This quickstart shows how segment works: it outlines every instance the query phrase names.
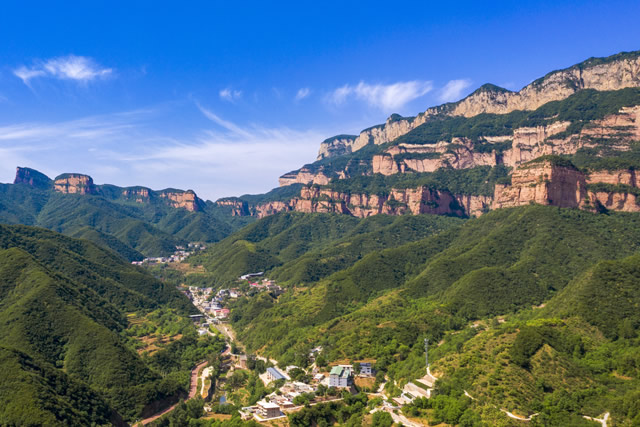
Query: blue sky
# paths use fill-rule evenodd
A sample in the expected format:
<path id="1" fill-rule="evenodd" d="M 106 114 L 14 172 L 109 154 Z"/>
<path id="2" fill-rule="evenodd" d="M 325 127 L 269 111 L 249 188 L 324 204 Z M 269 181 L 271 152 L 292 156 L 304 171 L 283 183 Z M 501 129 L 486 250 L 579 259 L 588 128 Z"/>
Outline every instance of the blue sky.
<path id="1" fill-rule="evenodd" d="M 385 120 L 393 112 L 412 116 L 430 106 L 459 99 L 487 81 L 515 90 L 552 70 L 569 66 L 586 58 L 640 49 L 640 1 L 622 1 L 384 2 L 222 2 L 102 1 L 64 2 L 65 7 L 48 2 L 5 1 L 0 19 L 0 182 L 11 182 L 16 166 L 31 166 L 53 176 L 65 172 L 89 173 L 97 183 L 192 189 L 205 198 L 263 192 L 277 186 L 277 176 L 314 160 L 320 141 L 337 133 L 354 133 Z"/>

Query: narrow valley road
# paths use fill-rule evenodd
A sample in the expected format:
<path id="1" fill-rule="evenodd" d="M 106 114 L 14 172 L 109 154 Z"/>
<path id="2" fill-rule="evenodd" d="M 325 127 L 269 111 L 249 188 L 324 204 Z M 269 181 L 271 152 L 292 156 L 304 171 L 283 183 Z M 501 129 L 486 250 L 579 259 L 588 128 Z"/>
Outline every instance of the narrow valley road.
<path id="1" fill-rule="evenodd" d="M 192 369 L 191 374 L 189 394 L 187 400 L 189 400 L 196 396 L 197 392 L 197 388 L 198 372 L 207 365 L 208 361 L 204 361 Z M 152 422 L 175 409 L 178 406 L 179 402 L 159 413 L 151 417 L 146 418 L 139 422 L 135 424 L 137 426 L 146 425 Z"/>

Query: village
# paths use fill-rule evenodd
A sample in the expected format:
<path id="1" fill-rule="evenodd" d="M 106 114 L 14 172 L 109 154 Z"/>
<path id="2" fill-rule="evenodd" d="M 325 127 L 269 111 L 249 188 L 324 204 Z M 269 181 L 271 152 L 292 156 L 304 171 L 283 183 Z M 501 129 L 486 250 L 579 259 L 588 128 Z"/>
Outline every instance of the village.
<path id="1" fill-rule="evenodd" d="M 363 360 L 319 367 L 315 362 L 324 350 L 320 345 L 309 352 L 310 367 L 306 369 L 294 365 L 279 367 L 276 361 L 259 356 L 246 356 L 234 344 L 235 352 L 228 351 L 228 357 L 225 361 L 225 365 L 229 370 L 228 375 L 237 370 L 247 370 L 250 359 L 261 361 L 265 371 L 258 375 L 264 386 L 274 390 L 252 406 L 242 407 L 239 411 L 244 420 L 252 419 L 262 422 L 284 418 L 291 412 L 295 412 L 306 406 L 343 399 L 345 394 L 357 394 L 362 384 L 373 385 L 376 379 L 375 360 Z M 211 287 L 203 288 L 191 286 L 182 290 L 202 314 L 191 315 L 200 335 L 222 333 L 231 343 L 235 343 L 235 336 L 227 320 L 230 314 L 229 302 L 243 296 L 251 296 L 261 292 L 270 292 L 277 296 L 285 291 L 273 281 L 265 277 L 263 272 L 245 274 L 237 279 L 242 284 L 237 287 L 217 290 Z M 426 376 L 405 385 L 400 396 L 388 400 L 384 390 L 384 381 L 374 390 L 369 390 L 370 398 L 381 397 L 382 405 L 372 409 L 372 413 L 381 410 L 389 412 L 395 421 L 410 426 L 414 425 L 398 411 L 403 406 L 412 402 L 418 398 L 430 398 L 436 380 L 427 368 Z M 211 390 L 206 393 L 203 386 L 203 397 L 210 397 Z M 202 376 L 201 384 L 205 382 L 206 370 Z"/>
<path id="2" fill-rule="evenodd" d="M 132 261 L 130 264 L 144 266 L 150 266 L 171 263 L 178 263 L 184 261 L 187 257 L 196 252 L 202 251 L 206 249 L 206 245 L 196 242 L 191 242 L 184 246 L 178 245 L 175 249 L 174 253 L 166 257 L 147 257 L 140 261 Z"/>

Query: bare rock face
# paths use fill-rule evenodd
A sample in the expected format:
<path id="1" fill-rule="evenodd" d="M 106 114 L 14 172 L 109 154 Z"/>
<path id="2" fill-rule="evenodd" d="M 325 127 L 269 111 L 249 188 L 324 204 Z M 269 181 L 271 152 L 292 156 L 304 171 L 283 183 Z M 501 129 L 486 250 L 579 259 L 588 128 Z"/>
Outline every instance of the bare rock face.
<path id="1" fill-rule="evenodd" d="M 589 197 L 590 203 L 594 206 L 598 203 L 607 209 L 616 211 L 629 212 L 640 212 L 640 207 L 637 202 L 640 202 L 634 194 L 610 192 L 590 192 Z"/>
<path id="2" fill-rule="evenodd" d="M 506 114 L 516 110 L 534 110 L 551 101 L 562 100 L 581 90 L 590 89 L 603 91 L 616 90 L 632 87 L 640 87 L 640 51 L 631 53 L 614 55 L 607 58 L 593 58 L 566 69 L 552 72 L 528 85 L 518 92 L 514 92 L 489 84 L 483 86 L 461 101 L 430 108 L 416 117 L 404 118 L 393 114 L 384 124 L 363 130 L 355 139 L 345 139 L 336 145 L 335 155 L 354 152 L 369 144 L 384 144 L 406 134 L 424 123 L 432 116 L 442 114 L 456 116 L 472 117 L 483 113 Z M 334 156 L 328 145 L 321 146 L 318 159 Z"/>
<path id="3" fill-rule="evenodd" d="M 279 178 L 279 186 L 285 186 L 298 183 L 307 184 L 313 184 L 324 185 L 328 184 L 330 179 L 325 175 L 321 172 L 313 172 L 306 168 L 303 168 L 298 171 L 291 172 L 284 175 Z"/>
<path id="4" fill-rule="evenodd" d="M 231 212 L 232 216 L 250 216 L 251 214 L 249 207 L 247 202 L 241 200 L 229 199 L 224 199 L 216 201 L 216 205 L 223 207 L 231 208 Z"/>
<path id="5" fill-rule="evenodd" d="M 123 198 L 129 200 L 133 200 L 138 203 L 147 203 L 150 199 L 152 191 L 150 189 L 142 187 L 138 187 L 136 188 L 127 188 L 123 189 L 122 194 Z"/>
<path id="6" fill-rule="evenodd" d="M 518 92 L 513 92 L 494 87 L 483 87 L 455 105 L 449 114 L 459 116 L 471 117 L 483 113 L 505 114 L 517 110 L 534 110 L 549 102 L 561 100 L 583 89 L 593 89 L 601 91 L 608 91 L 640 86 L 640 56 L 637 51 L 635 54 L 621 54 L 603 59 L 594 58 L 566 69 L 552 72 L 528 85 Z"/>
<path id="7" fill-rule="evenodd" d="M 192 212 L 201 210 L 201 201 L 192 190 L 182 191 L 164 190 L 159 193 L 159 197 L 167 200 L 172 207 L 177 208 L 183 208 L 187 210 Z"/>
<path id="8" fill-rule="evenodd" d="M 352 152 L 352 148 L 357 137 L 356 135 L 337 135 L 322 142 L 318 153 L 317 160 L 321 160 L 325 158 L 338 156 Z"/>
<path id="9" fill-rule="evenodd" d="M 61 193 L 68 194 L 79 194 L 83 195 L 88 194 L 97 194 L 98 191 L 91 177 L 87 175 L 71 173 L 62 175 L 56 178 L 54 182 L 54 190 Z"/>
<path id="10" fill-rule="evenodd" d="M 527 205 L 533 203 L 544 205 L 551 205 L 561 207 L 576 208 L 580 207 L 587 194 L 585 175 L 571 167 L 557 166 L 548 162 L 540 162 L 542 163 L 529 164 L 517 169 L 512 176 L 512 182 L 511 186 L 496 185 L 492 209 Z"/>
<path id="11" fill-rule="evenodd" d="M 14 180 L 14 184 L 24 184 L 36 188 L 46 189 L 50 188 L 52 184 L 52 180 L 50 178 L 38 171 L 33 169 L 22 167 L 16 167 L 16 175 Z"/>

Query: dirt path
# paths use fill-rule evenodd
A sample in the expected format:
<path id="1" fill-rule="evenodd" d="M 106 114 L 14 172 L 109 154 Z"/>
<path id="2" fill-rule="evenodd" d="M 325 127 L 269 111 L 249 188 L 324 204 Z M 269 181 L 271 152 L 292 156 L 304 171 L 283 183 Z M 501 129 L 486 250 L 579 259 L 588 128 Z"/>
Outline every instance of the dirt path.
<path id="1" fill-rule="evenodd" d="M 207 365 L 207 361 L 201 363 L 192 369 L 191 374 L 189 394 L 187 400 L 189 400 L 196 396 L 197 388 L 198 372 Z M 134 425 L 138 426 L 142 425 L 146 425 L 156 420 L 162 416 L 172 411 L 178 406 L 179 402 L 159 413 L 151 417 L 144 419 Z"/>
<path id="2" fill-rule="evenodd" d="M 587 416 L 583 416 L 583 418 L 593 421 L 598 422 L 604 427 L 607 427 L 607 420 L 609 419 L 610 415 L 610 413 L 608 412 L 604 414 L 603 418 L 596 418 Z"/>

